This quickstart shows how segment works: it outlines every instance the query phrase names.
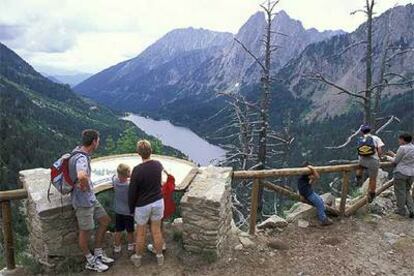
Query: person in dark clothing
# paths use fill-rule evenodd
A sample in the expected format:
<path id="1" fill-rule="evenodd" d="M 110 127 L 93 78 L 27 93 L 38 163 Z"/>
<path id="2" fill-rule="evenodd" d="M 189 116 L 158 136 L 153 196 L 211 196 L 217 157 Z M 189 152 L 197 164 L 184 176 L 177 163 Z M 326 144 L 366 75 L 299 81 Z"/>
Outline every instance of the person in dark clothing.
<path id="1" fill-rule="evenodd" d="M 325 211 L 325 206 L 322 198 L 317 194 L 313 191 L 312 186 L 320 177 L 317 171 L 311 166 L 309 165 L 306 167 L 310 170 L 310 174 L 306 174 L 299 177 L 298 182 L 298 187 L 299 193 L 304 199 L 308 201 L 317 209 L 317 213 L 320 224 L 323 226 L 331 225 L 332 221 L 326 216 Z"/>
<path id="2" fill-rule="evenodd" d="M 140 140 L 137 144 L 137 152 L 141 157 L 143 162 L 135 167 L 132 172 L 128 194 L 128 202 L 131 213 L 135 213 L 135 220 L 137 224 L 136 243 L 136 253 L 131 256 L 131 260 L 137 268 L 141 265 L 141 261 L 145 248 L 146 228 L 149 221 L 151 221 L 151 231 L 154 242 L 154 247 L 158 264 L 162 265 L 164 261 L 162 250 L 164 242 L 161 230 L 161 225 L 164 212 L 164 202 L 161 189 L 163 165 L 159 162 L 150 158 L 152 151 L 150 142 L 146 140 Z"/>

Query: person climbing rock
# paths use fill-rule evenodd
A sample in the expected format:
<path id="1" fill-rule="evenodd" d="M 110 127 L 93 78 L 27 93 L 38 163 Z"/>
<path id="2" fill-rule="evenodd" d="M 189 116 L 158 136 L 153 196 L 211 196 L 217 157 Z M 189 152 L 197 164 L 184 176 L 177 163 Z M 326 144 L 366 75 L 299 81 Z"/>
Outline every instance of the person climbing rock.
<path id="1" fill-rule="evenodd" d="M 107 264 L 111 264 L 115 261 L 107 256 L 102 248 L 102 241 L 108 226 L 111 220 L 102 206 L 97 199 L 93 190 L 93 185 L 91 179 L 91 154 L 98 148 L 100 139 L 99 132 L 95 130 L 87 129 L 82 132 L 82 145 L 77 147 L 73 151 L 74 155 L 69 159 L 69 171 L 70 177 L 74 180 L 75 185 L 71 194 L 71 199 L 79 227 L 79 245 L 86 259 L 86 269 L 101 272 L 108 270 Z M 93 256 L 91 253 L 89 247 L 90 232 L 95 229 L 95 219 L 99 225 L 95 235 L 95 247 Z"/>
<path id="2" fill-rule="evenodd" d="M 141 264 L 142 256 L 145 250 L 146 236 L 146 228 L 149 221 L 151 221 L 150 227 L 154 244 L 154 249 L 158 265 L 164 264 L 164 256 L 162 250 L 164 242 L 161 230 L 161 225 L 164 212 L 164 202 L 161 189 L 163 165 L 158 161 L 151 159 L 152 149 L 150 142 L 146 140 L 140 140 L 137 144 L 137 153 L 142 157 L 142 163 L 134 167 L 131 176 L 129 190 L 129 206 L 131 213 L 135 213 L 135 220 L 137 224 L 136 243 L 136 253 L 131 256 L 131 260 L 138 268 Z"/>
<path id="3" fill-rule="evenodd" d="M 358 141 L 357 149 L 359 157 L 359 167 L 356 171 L 357 182 L 360 187 L 362 184 L 362 178 L 364 168 L 368 171 L 369 178 L 368 195 L 368 202 L 371 203 L 374 199 L 376 195 L 376 186 L 377 176 L 379 171 L 380 165 L 380 157 L 383 152 L 383 148 L 385 145 L 382 140 L 378 136 L 371 134 L 371 126 L 365 124 L 360 127 L 361 135 Z"/>
<path id="4" fill-rule="evenodd" d="M 412 195 L 411 196 L 410 191 L 414 182 L 414 150 L 413 137 L 409 133 L 405 134 L 401 134 L 399 137 L 399 147 L 396 154 L 390 151 L 386 153 L 387 160 L 391 161 L 395 166 L 393 173 L 394 177 L 394 190 L 396 198 L 397 204 L 397 208 L 396 213 L 402 216 L 406 216 L 407 212 L 406 207 L 408 208 L 409 216 L 410 218 L 414 218 L 414 203 Z"/>
<path id="5" fill-rule="evenodd" d="M 298 187 L 299 193 L 302 197 L 313 205 L 317 210 L 317 214 L 319 222 L 323 226 L 327 226 L 333 224 L 332 220 L 328 218 L 325 212 L 325 207 L 323 199 L 319 195 L 313 191 L 312 185 L 315 184 L 320 177 L 318 173 L 313 166 L 306 164 L 307 168 L 311 171 L 309 172 L 311 173 L 300 176 L 297 183 Z"/>

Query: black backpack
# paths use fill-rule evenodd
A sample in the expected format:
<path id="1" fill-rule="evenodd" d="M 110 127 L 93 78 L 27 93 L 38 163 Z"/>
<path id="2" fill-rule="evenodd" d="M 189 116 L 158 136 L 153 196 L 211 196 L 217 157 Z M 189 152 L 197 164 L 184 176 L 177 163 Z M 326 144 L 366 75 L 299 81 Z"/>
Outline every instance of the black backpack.
<path id="1" fill-rule="evenodd" d="M 366 157 L 374 155 L 376 152 L 376 148 L 374 140 L 372 136 L 368 135 L 369 136 L 361 137 L 359 138 L 357 147 L 358 155 Z"/>

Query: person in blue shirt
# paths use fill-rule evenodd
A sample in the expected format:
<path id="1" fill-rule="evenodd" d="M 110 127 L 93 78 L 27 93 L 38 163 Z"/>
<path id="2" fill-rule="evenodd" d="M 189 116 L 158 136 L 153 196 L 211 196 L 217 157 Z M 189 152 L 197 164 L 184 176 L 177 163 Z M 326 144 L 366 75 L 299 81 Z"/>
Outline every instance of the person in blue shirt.
<path id="1" fill-rule="evenodd" d="M 317 194 L 313 190 L 312 185 L 315 184 L 320 177 L 318 173 L 313 166 L 307 164 L 307 168 L 311 171 L 309 172 L 311 173 L 300 176 L 297 183 L 298 185 L 299 194 L 307 201 L 311 203 L 316 209 L 319 222 L 323 226 L 331 225 L 333 223 L 331 219 L 328 218 L 325 212 L 325 207 L 323 199 Z"/>

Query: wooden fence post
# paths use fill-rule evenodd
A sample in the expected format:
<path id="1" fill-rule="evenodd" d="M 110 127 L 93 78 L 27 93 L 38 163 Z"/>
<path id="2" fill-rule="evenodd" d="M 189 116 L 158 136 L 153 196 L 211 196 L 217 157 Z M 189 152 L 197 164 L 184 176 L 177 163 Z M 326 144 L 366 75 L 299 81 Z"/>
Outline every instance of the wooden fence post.
<path id="1" fill-rule="evenodd" d="M 349 190 L 349 173 L 348 171 L 344 171 L 343 173 L 342 186 L 341 198 L 340 205 L 340 215 L 343 216 L 345 215 L 346 206 L 346 202 Z"/>
<path id="2" fill-rule="evenodd" d="M 15 268 L 14 250 L 13 240 L 12 227 L 12 218 L 10 202 L 8 199 L 7 201 L 3 201 L 1 202 L 2 214 L 3 226 L 2 224 L 3 232 L 4 245 L 5 253 L 6 265 L 8 270 L 14 270 L 16 267 Z"/>
<path id="3" fill-rule="evenodd" d="M 255 179 L 254 178 L 253 183 L 251 198 L 251 203 L 250 222 L 250 229 L 249 231 L 250 235 L 254 235 L 255 233 L 256 224 L 258 207 L 259 194 L 260 186 L 260 181 L 259 179 Z"/>

